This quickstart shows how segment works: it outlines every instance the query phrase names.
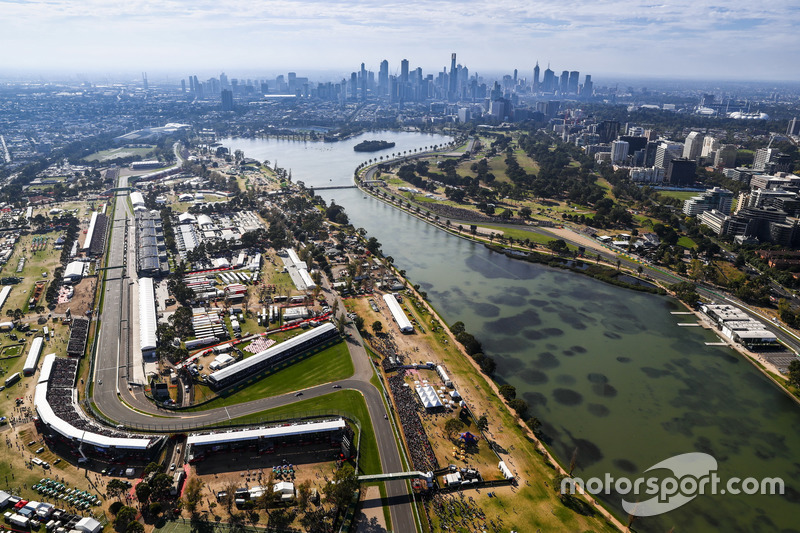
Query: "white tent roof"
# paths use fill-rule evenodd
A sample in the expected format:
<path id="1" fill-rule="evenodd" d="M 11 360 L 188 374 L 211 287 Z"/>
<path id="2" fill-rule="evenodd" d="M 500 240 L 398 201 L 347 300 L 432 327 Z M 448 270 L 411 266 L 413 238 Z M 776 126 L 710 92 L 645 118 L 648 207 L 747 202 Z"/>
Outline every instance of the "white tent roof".
<path id="1" fill-rule="evenodd" d="M 143 351 L 148 351 L 156 349 L 157 345 L 157 338 L 156 333 L 157 323 L 153 282 L 153 278 L 139 278 L 139 316 L 140 338 L 140 349 Z"/>
<path id="2" fill-rule="evenodd" d="M 407 333 L 413 331 L 413 326 L 406 316 L 405 313 L 393 295 L 389 294 L 385 294 L 383 297 L 393 316 L 398 326 L 402 332 Z"/>
<path id="3" fill-rule="evenodd" d="M 40 356 L 44 340 L 44 337 L 35 337 L 32 343 L 23 367 L 23 374 L 30 374 L 34 372 L 38 363 L 39 356 Z"/>
<path id="4" fill-rule="evenodd" d="M 425 385 L 423 386 L 417 386 L 416 390 L 420 400 L 426 409 L 430 409 L 442 407 L 443 405 L 437 394 L 435 389 L 429 385 Z"/>

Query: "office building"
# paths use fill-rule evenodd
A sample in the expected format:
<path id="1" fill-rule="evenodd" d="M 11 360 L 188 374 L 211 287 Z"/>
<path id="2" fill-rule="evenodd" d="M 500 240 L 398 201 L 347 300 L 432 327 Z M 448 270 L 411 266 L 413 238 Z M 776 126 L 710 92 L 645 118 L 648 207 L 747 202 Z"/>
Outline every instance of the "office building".
<path id="1" fill-rule="evenodd" d="M 616 164 L 625 163 L 627 159 L 629 151 L 629 143 L 625 141 L 620 140 L 616 140 L 611 143 L 611 157 L 612 163 Z"/>
<path id="2" fill-rule="evenodd" d="M 726 189 L 715 187 L 698 195 L 684 201 L 683 213 L 689 216 L 696 216 L 705 211 L 716 210 L 724 214 L 729 214 L 732 206 L 733 193 Z"/>
<path id="3" fill-rule="evenodd" d="M 596 125 L 595 131 L 600 137 L 600 143 L 605 144 L 609 143 L 617 138 L 620 130 L 620 125 L 619 121 L 605 120 Z"/>
<path id="4" fill-rule="evenodd" d="M 654 166 L 662 168 L 667 168 L 671 160 L 681 157 L 683 150 L 683 144 L 679 143 L 673 143 L 662 141 L 657 147 L 656 152 Z"/>
<path id="5" fill-rule="evenodd" d="M 590 75 L 585 75 L 585 81 L 581 90 L 581 96 L 586 97 L 591 97 L 593 94 L 593 83 Z"/>
<path id="6" fill-rule="evenodd" d="M 233 111 L 234 107 L 233 93 L 230 89 L 225 89 L 221 91 L 221 97 L 222 111 Z"/>
<path id="7" fill-rule="evenodd" d="M 569 78 L 569 71 L 563 70 L 560 78 L 560 82 L 559 91 L 563 94 L 568 94 Z"/>
<path id="8" fill-rule="evenodd" d="M 800 121 L 795 116 L 789 123 L 787 130 L 786 135 L 795 136 L 800 136 Z"/>
<path id="9" fill-rule="evenodd" d="M 735 167 L 737 155 L 737 149 L 736 145 L 728 144 L 724 144 L 717 148 L 714 160 L 714 166 L 718 168 L 722 167 L 727 168 L 731 168 Z"/>
<path id="10" fill-rule="evenodd" d="M 638 183 L 644 183 L 659 184 L 663 182 L 665 175 L 665 169 L 654 167 L 647 168 L 641 167 L 637 167 L 635 168 L 631 168 L 629 176 L 632 181 Z"/>
<path id="11" fill-rule="evenodd" d="M 378 82 L 378 92 L 380 96 L 386 96 L 388 93 L 388 60 L 383 60 L 380 64 Z"/>
<path id="12" fill-rule="evenodd" d="M 704 137 L 701 133 L 692 131 L 686 138 L 684 145 L 682 158 L 695 161 L 700 157 L 702 150 Z"/>
<path id="13" fill-rule="evenodd" d="M 683 186 L 688 185 L 694 182 L 696 178 L 696 162 L 694 161 L 682 158 L 677 158 L 669 161 L 666 173 L 666 179 L 669 184 L 675 186 Z"/>
<path id="14" fill-rule="evenodd" d="M 719 146 L 719 142 L 715 138 L 710 136 L 706 136 L 703 140 L 701 153 L 701 157 L 707 157 L 711 156 L 718 150 Z"/>
<path id="15" fill-rule="evenodd" d="M 542 87 L 543 92 L 553 92 L 556 88 L 556 83 L 557 85 L 555 73 L 548 67 L 544 72 Z"/>
<path id="16" fill-rule="evenodd" d="M 535 66 L 533 70 L 533 89 L 534 91 L 538 91 L 540 84 L 540 68 L 537 61 Z"/>
<path id="17" fill-rule="evenodd" d="M 571 94 L 578 94 L 579 82 L 579 71 L 572 71 L 569 73 L 568 92 Z"/>

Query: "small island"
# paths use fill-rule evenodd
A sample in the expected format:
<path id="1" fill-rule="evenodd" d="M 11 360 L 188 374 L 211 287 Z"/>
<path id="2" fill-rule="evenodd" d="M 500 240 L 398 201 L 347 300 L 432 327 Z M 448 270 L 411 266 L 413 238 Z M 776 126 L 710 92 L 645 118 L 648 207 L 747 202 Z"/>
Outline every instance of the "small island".
<path id="1" fill-rule="evenodd" d="M 354 146 L 354 151 L 359 152 L 373 152 L 395 147 L 395 143 L 382 140 L 366 140 Z"/>

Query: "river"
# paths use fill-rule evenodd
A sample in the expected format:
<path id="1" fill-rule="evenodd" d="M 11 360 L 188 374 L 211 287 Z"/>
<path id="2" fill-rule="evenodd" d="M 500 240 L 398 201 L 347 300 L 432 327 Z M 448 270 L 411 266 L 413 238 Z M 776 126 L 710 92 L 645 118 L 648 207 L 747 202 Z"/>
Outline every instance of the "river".
<path id="1" fill-rule="evenodd" d="M 799 531 L 796 520 L 800 463 L 795 454 L 800 448 L 799 407 L 735 352 L 725 347 L 705 345 L 719 339 L 703 328 L 677 326 L 681 322 L 695 322 L 694 317 L 669 313 L 684 311 L 673 299 L 626 290 L 575 274 L 514 260 L 439 230 L 354 189 L 323 191 L 323 196 L 345 207 L 353 225 L 365 228 L 415 283 L 419 283 L 448 323 L 461 320 L 498 362 L 497 381 L 514 385 L 543 424 L 549 447 L 567 465 L 577 448 L 576 477 L 639 477 L 648 467 L 677 454 L 702 451 L 717 458 L 721 479 L 779 477 L 786 481 L 786 496 L 702 495 L 677 509 L 656 517 L 636 519 L 635 528 L 642 531 L 742 532 Z M 344 142 L 329 144 L 268 139 L 225 139 L 222 144 L 232 149 L 242 149 L 248 157 L 269 160 L 292 170 L 293 179 L 317 186 L 350 184 L 354 167 L 374 155 L 354 153 L 351 146 L 365 139 L 384 139 L 398 143 L 390 152 L 443 143 L 444 137 L 406 133 L 384 132 L 359 136 Z M 625 521 L 619 494 L 602 497 Z"/>

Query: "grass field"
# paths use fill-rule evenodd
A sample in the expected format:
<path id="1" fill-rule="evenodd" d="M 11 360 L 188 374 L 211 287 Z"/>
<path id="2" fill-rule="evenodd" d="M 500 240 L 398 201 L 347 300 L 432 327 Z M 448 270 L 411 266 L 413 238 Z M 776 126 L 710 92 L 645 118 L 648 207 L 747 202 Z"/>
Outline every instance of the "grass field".
<path id="1" fill-rule="evenodd" d="M 694 191 L 658 191 L 658 195 L 668 198 L 674 198 L 679 200 L 684 201 L 701 193 Z"/>
<path id="2" fill-rule="evenodd" d="M 351 390 L 342 390 L 319 397 L 305 400 L 283 407 L 260 412 L 255 414 L 233 419 L 231 423 L 255 423 L 261 420 L 266 416 L 277 418 L 288 418 L 307 415 L 309 413 L 331 411 L 329 412 L 343 411 L 351 414 L 358 419 L 362 427 L 361 456 L 359 474 L 372 474 L 381 472 L 380 460 L 372 425 L 364 398 L 360 392 Z"/>
<path id="3" fill-rule="evenodd" d="M 678 241 L 676 245 L 686 248 L 692 248 L 696 247 L 696 243 L 690 238 L 686 236 L 681 236 Z"/>
<path id="4" fill-rule="evenodd" d="M 152 152 L 155 147 L 149 144 L 147 147 L 122 147 L 99 151 L 84 157 L 84 160 L 89 161 L 103 161 L 120 158 L 124 158 L 134 156 L 140 156 L 145 159 Z"/>
<path id="5" fill-rule="evenodd" d="M 203 410 L 233 405 L 271 396 L 275 396 L 338 380 L 347 378 L 353 375 L 354 369 L 346 343 L 341 342 L 312 356 L 264 378 L 252 385 L 227 397 L 221 397 L 195 409 Z M 196 388 L 205 387 L 197 384 Z"/>

